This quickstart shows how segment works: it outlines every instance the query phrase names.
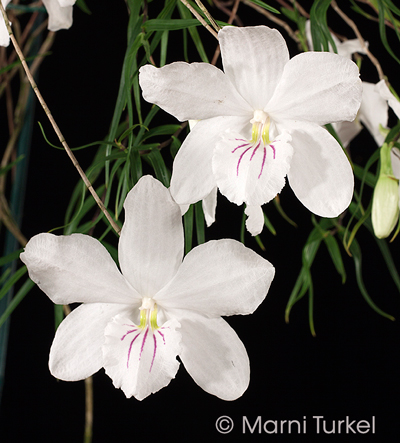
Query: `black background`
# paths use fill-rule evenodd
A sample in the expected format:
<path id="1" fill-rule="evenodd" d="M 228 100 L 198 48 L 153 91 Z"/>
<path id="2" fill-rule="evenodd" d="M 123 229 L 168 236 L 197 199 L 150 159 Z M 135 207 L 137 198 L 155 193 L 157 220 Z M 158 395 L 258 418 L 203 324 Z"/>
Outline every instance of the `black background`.
<path id="1" fill-rule="evenodd" d="M 246 346 L 251 361 L 251 383 L 244 396 L 233 402 L 225 402 L 202 391 L 181 366 L 176 377 L 169 386 L 140 402 L 132 398 L 127 400 L 122 391 L 115 389 L 103 370 L 94 375 L 94 415 L 93 442 L 140 441 L 190 441 L 195 438 L 222 441 L 266 440 L 271 441 L 393 441 L 399 433 L 399 364 L 398 359 L 399 325 L 376 314 L 364 301 L 357 287 L 352 259 L 343 254 L 348 280 L 343 286 L 323 245 L 313 265 L 316 338 L 309 333 L 306 298 L 293 307 L 289 325 L 284 320 L 285 306 L 301 266 L 301 249 L 311 229 L 310 215 L 286 185 L 281 195 L 282 204 L 290 217 L 296 220 L 298 228 L 291 227 L 277 213 L 272 203 L 265 208 L 278 233 L 275 238 L 265 229 L 262 236 L 267 252 L 262 252 L 250 236 L 246 236 L 247 244 L 273 263 L 276 268 L 276 275 L 266 300 L 253 315 L 227 318 Z M 39 86 L 70 147 L 104 138 L 112 117 L 126 44 L 127 13 L 124 1 L 87 1 L 92 13 L 89 17 L 75 7 L 73 28 L 58 33 L 50 56 L 44 62 L 40 71 Z M 54 335 L 53 305 L 41 291 L 34 288 L 12 316 L 5 385 L 0 412 L 0 442 L 78 442 L 83 440 L 84 416 L 84 382 L 59 382 L 50 375 L 47 365 L 49 349 Z M 28 238 L 63 224 L 64 211 L 78 176 L 67 155 L 48 146 L 35 125 L 22 230 Z M 400 296 L 384 265 L 377 245 L 363 227 L 358 236 L 363 252 L 365 283 L 376 304 L 396 318 L 400 317 Z M 216 223 L 206 231 L 207 240 L 224 236 L 238 239 L 242 211 L 219 196 Z M 314 416 L 324 416 L 330 429 L 332 420 L 370 420 L 375 416 L 376 434 L 354 435 L 348 434 L 316 435 Z M 306 434 L 288 433 L 286 426 L 282 434 L 242 433 L 243 415 L 253 424 L 258 416 L 263 420 L 307 420 Z M 395 78 L 399 68 L 385 53 L 378 36 L 378 25 L 361 19 L 360 27 L 372 50 L 382 61 L 384 71 L 396 88 Z M 375 148 L 372 138 L 364 131 L 352 145 L 353 158 L 362 163 L 367 160 Z M 235 424 L 233 431 L 225 436 L 216 432 L 215 421 L 222 415 L 230 416 Z M 242 4 L 239 11 L 246 24 L 271 24 Z M 362 79 L 374 82 L 379 80 L 373 67 L 365 60 Z M 42 122 L 51 141 L 57 143 L 43 111 L 37 107 L 36 119 Z M 352 32 L 331 13 L 332 25 L 352 39 Z M 83 168 L 89 165 L 92 152 L 79 151 L 77 156 Z M 212 57 L 216 42 L 199 28 L 207 43 L 206 50 Z M 399 238 L 390 246 L 397 264 L 399 260 Z M 179 49 L 169 55 L 168 62 L 180 59 L 182 54 Z M 292 55 L 297 49 L 283 31 Z M 157 8 L 157 1 L 149 5 L 150 13 Z M 225 16 L 216 10 L 215 17 L 226 20 Z M 192 61 L 199 61 L 196 53 L 192 51 Z M 177 32 L 177 48 L 181 47 Z M 165 121 L 174 121 L 164 114 Z"/>

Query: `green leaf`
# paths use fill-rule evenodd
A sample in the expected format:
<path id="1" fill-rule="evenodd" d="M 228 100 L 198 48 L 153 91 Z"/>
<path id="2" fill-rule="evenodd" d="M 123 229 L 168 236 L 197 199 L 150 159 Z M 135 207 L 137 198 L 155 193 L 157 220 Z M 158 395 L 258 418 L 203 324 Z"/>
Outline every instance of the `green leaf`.
<path id="1" fill-rule="evenodd" d="M 379 1 L 378 0 L 379 22 L 379 29 L 380 35 L 382 42 L 386 49 L 389 54 L 400 64 L 400 60 L 394 53 L 389 44 L 387 40 L 386 34 L 385 15 L 385 14 L 388 10 L 383 2 Z"/>
<path id="2" fill-rule="evenodd" d="M 341 275 L 342 279 L 342 283 L 344 284 L 346 280 L 346 274 L 339 247 L 337 242 L 335 238 L 329 233 L 324 237 L 324 241 L 328 249 L 331 258 L 337 271 Z"/>
<path id="3" fill-rule="evenodd" d="M 170 177 L 171 175 L 166 166 L 163 158 L 159 150 L 154 149 L 143 158 L 148 159 L 154 170 L 156 177 L 160 181 L 168 188 L 170 184 Z"/>
<path id="4" fill-rule="evenodd" d="M 193 209 L 193 205 L 190 205 L 189 208 L 183 217 L 184 223 L 185 248 L 185 254 L 186 254 L 190 251 L 192 247 L 193 229 L 193 221 L 194 217 L 193 214 L 194 210 Z"/>
<path id="5" fill-rule="evenodd" d="M 197 244 L 199 245 L 204 243 L 205 241 L 205 224 L 204 215 L 202 207 L 202 202 L 200 201 L 194 205 L 195 209 L 195 218 L 196 228 Z"/>
<path id="6" fill-rule="evenodd" d="M 0 257 L 0 267 L 15 260 L 19 258 L 20 254 L 23 250 L 22 248 L 21 248 L 3 257 Z"/>
<path id="7" fill-rule="evenodd" d="M 91 15 L 91 11 L 90 10 L 87 6 L 85 2 L 85 0 L 76 0 L 76 1 L 75 5 L 79 7 L 81 10 L 87 14 Z"/>
<path id="8" fill-rule="evenodd" d="M 264 219 L 264 223 L 265 225 L 268 229 L 273 235 L 276 235 L 276 231 L 274 227 L 264 212 L 263 211 Z"/>
<path id="9" fill-rule="evenodd" d="M 55 326 L 55 330 L 57 330 L 62 321 L 63 321 L 64 317 L 63 305 L 54 304 L 54 312 Z"/>
<path id="10" fill-rule="evenodd" d="M 264 2 L 260 0 L 248 0 L 252 3 L 260 7 L 276 14 L 280 14 L 280 11 L 270 6 Z"/>
<path id="11" fill-rule="evenodd" d="M 151 19 L 144 22 L 142 26 L 146 31 L 164 31 L 169 30 L 167 31 L 186 29 L 190 27 L 196 26 L 200 26 L 202 24 L 196 19 L 160 19 Z"/>
<path id="12" fill-rule="evenodd" d="M 29 279 L 25 281 L 25 282 L 15 296 L 14 296 L 4 312 L 1 316 L 0 319 L 0 328 L 23 299 L 26 295 L 33 287 L 35 285 L 33 281 Z"/>
<path id="13" fill-rule="evenodd" d="M 27 272 L 27 270 L 26 266 L 22 266 L 22 267 L 12 274 L 10 278 L 4 284 L 0 291 L 0 300 L 7 294 L 14 284 L 18 282 L 21 277 Z"/>
<path id="14" fill-rule="evenodd" d="M 350 251 L 352 255 L 354 261 L 356 276 L 357 283 L 360 290 L 364 298 L 373 310 L 379 314 L 391 320 L 395 320 L 394 317 L 388 314 L 379 308 L 373 301 L 369 295 L 367 291 L 363 280 L 362 273 L 362 255 L 360 247 L 356 239 L 354 239 L 350 247 Z"/>

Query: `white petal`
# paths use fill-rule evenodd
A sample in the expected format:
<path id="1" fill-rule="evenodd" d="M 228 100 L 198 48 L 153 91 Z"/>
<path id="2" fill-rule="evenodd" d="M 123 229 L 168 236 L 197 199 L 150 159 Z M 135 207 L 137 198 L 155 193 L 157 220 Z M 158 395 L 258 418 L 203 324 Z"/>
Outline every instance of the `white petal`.
<path id="1" fill-rule="evenodd" d="M 125 212 L 125 221 L 121 233 L 119 244 L 119 259 L 122 272 L 135 289 L 143 296 L 150 297 L 171 280 L 175 274 L 182 261 L 183 255 L 184 240 L 181 213 L 179 206 L 172 200 L 169 190 L 162 185 L 159 181 L 150 176 L 143 176 L 127 196 L 124 204 Z"/>
<path id="2" fill-rule="evenodd" d="M 285 178 L 288 172 L 293 151 L 288 134 L 281 134 L 267 146 L 263 146 L 262 140 L 256 143 L 248 142 L 239 135 L 228 134 L 217 144 L 212 161 L 213 170 L 217 185 L 221 193 L 231 201 L 239 205 L 245 202 L 251 205 L 261 205 L 273 199 L 281 190 L 285 184 Z"/>
<path id="3" fill-rule="evenodd" d="M 6 47 L 9 45 L 10 41 L 10 37 L 5 23 L 2 14 L 0 14 L 0 46 L 4 46 Z M 4 7 L 5 8 L 11 0 L 1 0 Z"/>
<path id="4" fill-rule="evenodd" d="M 358 39 L 349 39 L 338 44 L 335 42 L 337 47 L 338 53 L 338 55 L 345 56 L 343 57 L 351 58 L 352 54 L 356 53 L 365 54 L 365 50 Z M 368 42 L 366 42 L 366 46 L 368 46 Z"/>
<path id="5" fill-rule="evenodd" d="M 56 236 L 52 234 L 44 233 L 35 236 L 29 241 L 20 257 L 27 266 L 30 278 L 45 292 L 54 303 L 65 304 L 76 302 L 97 303 L 131 303 L 140 298 L 139 294 L 130 286 L 122 275 L 108 252 L 99 241 L 89 236 L 81 234 L 73 234 L 69 236 Z"/>
<path id="6" fill-rule="evenodd" d="M 181 309 L 198 311 L 210 317 L 217 317 L 223 315 L 248 314 L 253 312 L 265 298 L 275 273 L 274 267 L 266 260 L 236 240 L 225 239 L 216 241 L 210 241 L 194 248 L 186 256 L 174 280 L 155 297 L 158 304 L 165 309 Z"/>
<path id="7" fill-rule="evenodd" d="M 285 40 L 277 30 L 263 26 L 238 28 L 226 26 L 218 33 L 224 71 L 239 92 L 251 105 L 255 109 L 262 109 L 269 100 L 282 74 L 284 66 L 290 58 Z"/>
<path id="8" fill-rule="evenodd" d="M 119 313 L 123 313 L 126 315 L 133 309 L 132 306 L 127 305 L 95 303 L 97 304 L 84 304 L 73 310 L 63 321 L 58 328 L 50 351 L 49 364 L 50 372 L 57 378 L 66 381 L 75 381 L 87 378 L 99 370 L 103 365 L 103 361 L 102 346 L 104 342 L 104 331 L 107 324 L 113 317 Z"/>
<path id="9" fill-rule="evenodd" d="M 281 121 L 285 119 L 302 120 L 323 124 L 346 120 L 354 120 L 360 105 L 362 93 L 361 82 L 357 65 L 350 60 L 335 54 L 324 52 L 307 52 L 295 56 L 286 64 L 283 74 L 271 100 L 265 107 L 265 111 L 276 121 Z"/>
<path id="10" fill-rule="evenodd" d="M 248 387 L 250 376 L 250 368 L 249 361 L 245 347 L 235 332 L 223 318 L 210 319 L 193 313 L 188 317 L 181 319 L 182 345 L 182 351 L 180 357 L 186 369 L 193 379 L 203 390 L 224 400 L 234 400 L 241 396 Z"/>
<path id="11" fill-rule="evenodd" d="M 252 110 L 235 89 L 225 74 L 219 69 L 212 65 L 205 63 L 192 63 L 176 62 L 159 68 L 150 65 L 145 65 L 139 69 L 139 82 L 142 89 L 144 100 L 157 105 L 167 112 L 173 115 L 180 121 L 206 119 L 218 116 L 234 116 L 248 114 Z"/>
<path id="12" fill-rule="evenodd" d="M 217 201 L 217 187 L 214 187 L 210 194 L 202 200 L 202 207 L 206 223 L 208 227 L 215 222 L 215 216 Z"/>
<path id="13" fill-rule="evenodd" d="M 58 0 L 43 0 L 43 4 L 44 4 L 48 13 L 49 17 L 48 29 L 51 31 L 57 31 L 61 29 L 69 29 L 73 22 L 73 6 L 61 7 Z"/>
<path id="14" fill-rule="evenodd" d="M 240 131 L 247 126 L 249 131 L 251 127 L 250 121 L 252 114 L 247 117 L 218 117 L 200 121 L 196 125 L 186 138 L 174 160 L 171 181 L 171 193 L 176 202 L 180 204 L 184 204 L 195 203 L 207 197 L 216 185 L 214 176 L 212 170 L 212 156 L 217 142 L 221 139 L 223 132 L 230 128 Z"/>
<path id="15" fill-rule="evenodd" d="M 73 6 L 75 4 L 76 0 L 57 0 L 61 7 Z"/>
<path id="16" fill-rule="evenodd" d="M 363 82 L 363 96 L 359 114 L 360 121 L 366 126 L 368 130 L 375 139 L 376 143 L 380 146 L 384 143 L 385 137 L 380 131 L 380 125 L 387 128 L 388 118 L 388 106 L 387 102 L 379 93 L 375 84 Z"/>
<path id="17" fill-rule="evenodd" d="M 350 59 L 353 54 L 357 52 L 360 53 L 365 54 L 365 51 L 358 39 L 351 39 L 341 42 L 334 34 L 330 34 L 335 43 L 337 50 L 337 54 Z M 305 26 L 305 32 L 308 44 L 311 50 L 313 49 L 313 45 L 311 31 L 311 24 L 310 20 L 307 20 Z M 329 42 L 329 52 L 334 52 L 334 50 Z M 367 47 L 369 42 L 366 42 Z"/>
<path id="18" fill-rule="evenodd" d="M 391 151 L 391 163 L 394 176 L 398 179 L 400 179 L 400 151 L 398 148 L 394 147 Z"/>
<path id="19" fill-rule="evenodd" d="M 245 214 L 247 215 L 246 226 L 247 229 L 253 236 L 258 235 L 262 232 L 264 225 L 264 214 L 262 210 L 261 206 L 251 206 L 247 205 L 245 209 Z"/>
<path id="20" fill-rule="evenodd" d="M 335 217 L 342 213 L 349 205 L 353 196 L 354 180 L 353 173 L 349 162 L 344 152 L 336 140 L 325 129 L 313 124 L 304 122 L 300 123 L 290 122 L 293 128 L 291 132 L 294 151 L 288 175 L 289 184 L 300 201 L 314 214 L 324 217 Z"/>
<path id="21" fill-rule="evenodd" d="M 382 80 L 376 84 L 376 89 L 383 99 L 387 100 L 389 104 L 389 105 L 393 110 L 399 119 L 400 119 L 400 103 L 396 98 L 390 91 L 384 79 Z"/>
<path id="22" fill-rule="evenodd" d="M 181 334 L 174 329 L 181 327 L 176 319 L 167 321 L 163 326 L 154 331 L 148 326 L 143 329 L 135 325 L 127 318 L 118 315 L 107 325 L 105 333 L 105 343 L 103 347 L 104 365 L 107 374 L 113 381 L 114 386 L 122 389 L 127 398 L 133 396 L 140 400 L 168 385 L 175 376 L 179 367 L 179 363 L 176 358 L 180 351 Z"/>
<path id="23" fill-rule="evenodd" d="M 355 138 L 362 129 L 362 126 L 357 117 L 357 119 L 352 122 L 348 122 L 346 121 L 342 122 L 334 123 L 332 125 L 336 132 L 343 146 L 347 147 L 351 141 Z"/>

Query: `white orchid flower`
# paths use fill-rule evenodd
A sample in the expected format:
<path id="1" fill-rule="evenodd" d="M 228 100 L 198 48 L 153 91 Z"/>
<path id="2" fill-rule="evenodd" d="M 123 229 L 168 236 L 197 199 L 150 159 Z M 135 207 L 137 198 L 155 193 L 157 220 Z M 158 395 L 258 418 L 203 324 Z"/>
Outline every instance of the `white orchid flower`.
<path id="1" fill-rule="evenodd" d="M 378 91 L 375 84 L 366 82 L 362 82 L 362 88 L 363 88 L 361 105 L 358 113 L 353 122 L 347 121 L 333 123 L 333 127 L 340 139 L 344 147 L 347 147 L 352 140 L 356 137 L 363 128 L 362 124 L 366 127 L 375 140 L 378 146 L 382 146 L 386 136 L 381 131 L 381 127 L 386 128 L 388 121 L 388 108 L 387 101 L 383 99 L 381 95 Z M 365 50 L 358 39 L 350 39 L 345 41 L 341 41 L 333 34 L 331 34 L 332 38 L 335 43 L 338 54 L 347 58 L 351 59 L 354 53 L 358 53 L 365 54 Z M 310 20 L 306 21 L 305 31 L 308 45 L 311 49 L 313 46 Z M 333 46 L 329 43 L 329 52 L 334 52 Z M 369 42 L 366 42 L 367 47 Z"/>
<path id="2" fill-rule="evenodd" d="M 122 274 L 105 248 L 95 239 L 86 235 L 57 236 L 50 234 L 40 234 L 31 238 L 20 258 L 27 266 L 30 278 L 57 304 L 79 302 L 83 303 L 65 318 L 57 330 L 50 352 L 49 365 L 51 373 L 59 379 L 69 381 L 84 379 L 104 367 L 116 387 L 121 388 L 128 397 L 134 396 L 140 400 L 166 386 L 175 375 L 179 366 L 177 355 L 195 381 L 206 391 L 226 400 L 232 400 L 242 395 L 248 386 L 250 373 L 248 357 L 244 346 L 234 331 L 221 316 L 252 313 L 265 297 L 274 275 L 274 266 L 237 241 L 227 239 L 207 242 L 193 249 L 183 260 L 184 238 L 180 208 L 172 199 L 168 190 L 150 175 L 140 179 L 125 200 L 125 219 L 119 243 L 119 261 Z"/>
<path id="3" fill-rule="evenodd" d="M 264 223 L 261 206 L 275 197 L 283 189 L 286 174 L 291 187 L 299 199 L 311 212 L 324 217 L 336 217 L 347 208 L 352 198 L 354 179 L 350 165 L 340 145 L 321 125 L 337 121 L 354 120 L 361 101 L 361 83 L 357 66 L 351 61 L 335 54 L 318 52 L 302 53 L 290 59 L 286 44 L 280 32 L 264 26 L 240 28 L 226 26 L 218 33 L 224 72 L 207 63 L 173 63 L 158 69 L 148 64 L 141 68 L 139 79 L 144 99 L 159 106 L 182 121 L 192 119 L 200 120 L 186 138 L 174 160 L 170 194 L 180 204 L 194 203 L 207 197 L 216 187 L 231 201 L 239 205 L 246 202 L 247 228 L 253 235 L 261 233 Z"/>
<path id="4" fill-rule="evenodd" d="M 77 0 L 42 0 L 44 5 L 45 6 L 49 16 L 48 29 L 51 31 L 57 31 L 61 29 L 68 29 L 71 27 L 73 20 L 73 6 Z M 9 35 L 2 16 L 0 18 L 0 46 L 8 46 L 10 41 Z M 1 0 L 4 7 L 6 7 L 11 0 Z"/>

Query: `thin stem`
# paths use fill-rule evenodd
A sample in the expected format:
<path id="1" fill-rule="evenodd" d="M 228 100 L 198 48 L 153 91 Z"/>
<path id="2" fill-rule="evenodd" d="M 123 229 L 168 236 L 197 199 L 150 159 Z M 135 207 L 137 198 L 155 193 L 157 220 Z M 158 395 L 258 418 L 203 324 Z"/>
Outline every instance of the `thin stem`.
<path id="1" fill-rule="evenodd" d="M 301 42 L 300 41 L 296 34 L 286 22 L 278 18 L 273 14 L 262 8 L 252 3 L 248 0 L 242 0 L 244 4 L 252 8 L 269 19 L 270 20 L 283 28 L 284 28 L 289 35 L 295 42 L 299 44 Z"/>
<path id="2" fill-rule="evenodd" d="M 201 9 L 209 20 L 211 24 L 216 31 L 217 33 L 221 29 L 220 27 L 215 21 L 211 15 L 200 0 L 195 0 L 200 9 Z"/>
<path id="3" fill-rule="evenodd" d="M 218 34 L 212 27 L 208 25 L 201 15 L 189 4 L 187 0 L 180 0 L 183 5 L 187 7 L 190 11 L 200 22 L 218 41 Z"/>
<path id="4" fill-rule="evenodd" d="M 379 78 L 380 80 L 385 79 L 385 76 L 382 69 L 380 64 L 376 57 L 371 53 L 355 22 L 346 15 L 338 6 L 335 0 L 332 0 L 331 5 L 332 7 L 345 22 L 352 28 L 360 43 L 364 51 L 378 71 Z"/>
<path id="5" fill-rule="evenodd" d="M 120 228 L 112 218 L 94 189 L 65 140 L 49 109 L 40 92 L 32 76 L 23 54 L 12 32 L 7 15 L 1 1 L 0 2 L 0 8 L 10 37 L 16 51 L 20 59 L 30 83 L 53 128 L 57 135 L 60 141 L 85 184 L 109 222 L 118 235 L 120 232 Z"/>
<path id="6" fill-rule="evenodd" d="M 92 375 L 84 380 L 85 384 L 85 426 L 84 439 L 84 443 L 91 443 L 92 439 L 93 429 L 93 380 Z"/>

